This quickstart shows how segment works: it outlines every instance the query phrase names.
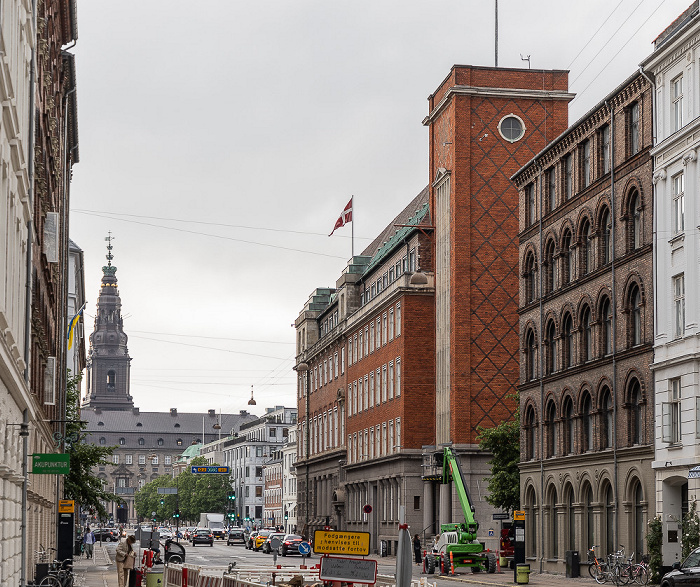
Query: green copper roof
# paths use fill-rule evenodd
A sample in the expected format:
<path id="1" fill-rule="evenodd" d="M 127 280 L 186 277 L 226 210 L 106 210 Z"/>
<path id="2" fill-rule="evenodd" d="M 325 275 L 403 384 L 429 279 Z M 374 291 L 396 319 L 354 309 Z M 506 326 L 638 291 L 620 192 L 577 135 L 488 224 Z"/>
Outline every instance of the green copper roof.
<path id="1" fill-rule="evenodd" d="M 178 460 L 181 462 L 199 456 L 202 445 L 200 442 L 200 444 L 196 444 L 188 446 L 181 454 Z"/>
<path id="2" fill-rule="evenodd" d="M 380 247 L 366 268 L 363 274 L 367 274 L 381 262 L 402 240 L 420 224 L 427 214 L 429 209 L 429 205 L 427 202 L 418 209 L 416 213 L 407 220 L 404 227 L 397 229 L 395 233 Z"/>

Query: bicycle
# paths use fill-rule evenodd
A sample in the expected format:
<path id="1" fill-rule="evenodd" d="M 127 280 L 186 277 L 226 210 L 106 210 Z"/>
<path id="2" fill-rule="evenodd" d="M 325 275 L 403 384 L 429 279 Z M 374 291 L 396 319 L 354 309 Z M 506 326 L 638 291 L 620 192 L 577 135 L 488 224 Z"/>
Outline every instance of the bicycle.
<path id="1" fill-rule="evenodd" d="M 642 555 L 640 562 L 632 566 L 630 570 L 630 576 L 633 582 L 639 585 L 647 585 L 649 581 L 649 560 L 648 555 Z"/>
<path id="2" fill-rule="evenodd" d="M 54 560 L 51 564 L 47 576 L 44 577 L 39 584 L 40 587 L 73 587 L 74 585 L 73 563 L 72 559 L 67 559 L 63 561 Z"/>
<path id="3" fill-rule="evenodd" d="M 596 544 L 589 549 L 589 560 L 588 571 L 591 577 L 598 582 L 598 576 L 601 576 L 604 572 L 606 568 L 606 563 L 596 557 L 595 552 Z"/>

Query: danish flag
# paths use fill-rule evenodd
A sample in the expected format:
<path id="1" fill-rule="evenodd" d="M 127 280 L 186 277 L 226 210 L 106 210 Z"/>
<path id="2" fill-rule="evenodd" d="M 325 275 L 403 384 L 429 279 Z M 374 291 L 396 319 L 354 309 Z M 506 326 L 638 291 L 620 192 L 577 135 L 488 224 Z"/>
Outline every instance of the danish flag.
<path id="1" fill-rule="evenodd" d="M 352 196 L 349 202 L 348 202 L 340 216 L 337 220 L 333 229 L 329 236 L 331 236 L 335 230 L 339 228 L 352 221 L 353 200 Z"/>

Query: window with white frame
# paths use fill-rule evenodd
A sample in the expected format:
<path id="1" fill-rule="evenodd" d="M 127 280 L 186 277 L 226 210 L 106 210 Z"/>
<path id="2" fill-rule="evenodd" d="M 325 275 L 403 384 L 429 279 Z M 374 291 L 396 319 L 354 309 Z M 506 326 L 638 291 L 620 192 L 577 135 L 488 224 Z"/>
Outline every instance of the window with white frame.
<path id="1" fill-rule="evenodd" d="M 159 463 L 159 457 L 158 455 L 154 455 L 152 459 L 152 465 L 158 465 Z"/>
<path id="2" fill-rule="evenodd" d="M 368 397 L 368 390 L 364 385 L 363 379 L 361 378 L 360 377 L 358 384 L 363 400 L 362 399 L 363 410 L 367 410 L 369 406 Z"/>
<path id="3" fill-rule="evenodd" d="M 345 370 L 345 347 L 344 345 L 341 349 L 341 374 L 344 374 Z"/>
<path id="4" fill-rule="evenodd" d="M 396 397 L 399 397 L 401 394 L 401 358 L 397 357 L 395 361 L 396 375 Z"/>
<path id="5" fill-rule="evenodd" d="M 382 454 L 380 450 L 380 444 L 381 426 L 382 425 L 378 424 L 375 427 L 375 452 L 376 456 L 382 456 Z"/>
<path id="6" fill-rule="evenodd" d="M 384 312 L 382 318 L 382 339 L 384 345 L 388 342 L 388 316 L 387 312 Z"/>
<path id="7" fill-rule="evenodd" d="M 669 401 L 662 404 L 662 422 L 663 442 L 674 444 L 680 443 L 681 437 L 681 378 L 675 378 L 670 380 Z"/>
<path id="8" fill-rule="evenodd" d="M 119 464 L 119 455 L 117 454 L 113 454 L 112 457 L 112 463 L 116 465 Z"/>
<path id="9" fill-rule="evenodd" d="M 374 427 L 369 428 L 369 458 L 374 458 L 375 454 L 375 434 Z"/>
<path id="10" fill-rule="evenodd" d="M 391 360 L 388 365 L 388 395 L 391 400 L 394 396 L 395 385 L 394 374 L 394 364 Z"/>
<path id="11" fill-rule="evenodd" d="M 355 362 L 357 362 L 362 358 L 363 354 L 363 333 L 361 330 L 359 333 L 359 344 L 356 345 L 355 354 Z"/>
<path id="12" fill-rule="evenodd" d="M 353 413 L 356 414 L 358 413 L 358 385 L 357 381 L 353 381 Z"/>
<path id="13" fill-rule="evenodd" d="M 375 330 L 374 323 L 373 321 L 370 325 L 370 336 L 369 347 L 369 351 L 371 354 L 374 350 L 375 334 L 374 335 Z"/>
<path id="14" fill-rule="evenodd" d="M 373 395 L 373 391 L 370 387 L 369 382 L 369 378 L 367 374 L 365 374 L 364 379 L 364 386 L 366 399 L 366 403 L 367 409 L 373 406 L 374 400 Z"/>
<path id="15" fill-rule="evenodd" d="M 376 319 L 376 348 L 378 349 L 381 347 L 382 343 L 381 320 L 381 317 L 378 316 Z"/>
<path id="16" fill-rule="evenodd" d="M 364 356 L 367 356 L 369 353 L 369 340 L 370 342 L 369 327 L 365 325 L 364 338 Z"/>
<path id="17" fill-rule="evenodd" d="M 400 302 L 396 304 L 396 324 L 395 328 L 396 334 L 397 337 L 401 335 L 401 304 Z"/>
<path id="18" fill-rule="evenodd" d="M 400 418 L 396 418 L 395 423 L 395 437 L 396 441 L 394 447 L 393 446 L 392 451 L 393 453 L 393 449 L 398 448 L 401 446 L 401 420 Z"/>
<path id="19" fill-rule="evenodd" d="M 141 465 L 145 465 L 146 459 L 145 455 L 139 455 L 138 458 L 138 464 Z"/>
<path id="20" fill-rule="evenodd" d="M 394 421 L 389 419 L 388 426 L 388 440 L 387 450 L 388 454 L 393 454 L 394 450 L 393 451 L 394 441 Z"/>
<path id="21" fill-rule="evenodd" d="M 334 354 L 334 378 L 338 379 L 339 373 L 339 360 L 338 353 L 337 350 Z"/>
<path id="22" fill-rule="evenodd" d="M 388 450 L 387 443 L 387 422 L 383 422 L 382 425 L 382 453 L 385 454 L 389 454 L 391 451 Z"/>
<path id="23" fill-rule="evenodd" d="M 392 307 L 389 311 L 388 334 L 388 338 L 389 340 L 393 340 L 394 336 L 394 310 Z"/>
<path id="24" fill-rule="evenodd" d="M 348 386 L 347 392 L 347 396 L 346 400 L 349 407 L 348 411 L 348 415 L 351 416 L 353 415 L 352 404 L 352 384 L 351 382 Z"/>
<path id="25" fill-rule="evenodd" d="M 671 120 L 672 132 L 678 131 L 683 125 L 683 75 L 679 75 L 671 81 L 671 101 L 672 105 Z"/>
<path id="26" fill-rule="evenodd" d="M 672 177 L 672 187 L 674 226 L 674 231 L 676 234 L 682 232 L 684 229 L 684 217 L 685 213 L 684 198 L 684 173 L 682 172 Z"/>
<path id="27" fill-rule="evenodd" d="M 385 389 L 382 389 L 381 374 L 381 369 L 377 368 L 375 372 L 376 389 L 378 404 L 381 401 L 386 401 L 385 393 L 386 395 Z"/>
<path id="28" fill-rule="evenodd" d="M 166 456 L 164 456 L 164 464 L 167 465 L 171 465 L 172 463 L 172 457 L 168 455 Z"/>
<path id="29" fill-rule="evenodd" d="M 130 465 L 134 464 L 133 463 L 133 455 L 129 454 L 125 455 L 125 464 Z"/>
<path id="30" fill-rule="evenodd" d="M 684 274 L 681 274 L 673 278 L 673 293 L 674 315 L 674 338 L 680 338 L 684 335 L 685 323 L 685 297 Z"/>

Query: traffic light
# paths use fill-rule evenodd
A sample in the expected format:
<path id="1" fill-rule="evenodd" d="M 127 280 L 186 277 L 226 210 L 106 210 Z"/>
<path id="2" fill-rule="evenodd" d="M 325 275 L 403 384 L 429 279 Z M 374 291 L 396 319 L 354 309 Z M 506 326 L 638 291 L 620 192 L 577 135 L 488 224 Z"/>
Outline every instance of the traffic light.
<path id="1" fill-rule="evenodd" d="M 228 496 L 229 501 L 235 501 L 236 498 L 235 493 L 234 491 L 232 494 L 231 492 Z"/>
<path id="2" fill-rule="evenodd" d="M 161 499 L 160 502 L 161 505 L 165 504 L 164 503 L 164 499 Z"/>
<path id="3" fill-rule="evenodd" d="M 288 520 L 288 513 L 286 510 L 284 514 L 284 519 L 287 520 Z"/>
<path id="4" fill-rule="evenodd" d="M 179 509 L 176 509 L 173 515 L 174 518 L 179 518 L 180 516 Z"/>

